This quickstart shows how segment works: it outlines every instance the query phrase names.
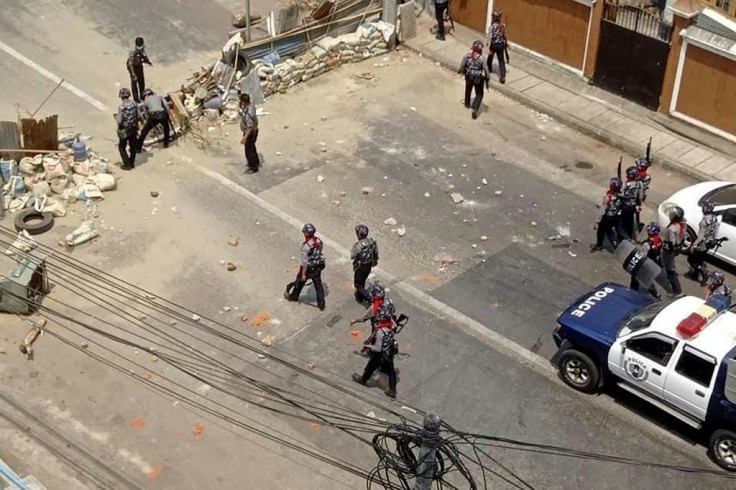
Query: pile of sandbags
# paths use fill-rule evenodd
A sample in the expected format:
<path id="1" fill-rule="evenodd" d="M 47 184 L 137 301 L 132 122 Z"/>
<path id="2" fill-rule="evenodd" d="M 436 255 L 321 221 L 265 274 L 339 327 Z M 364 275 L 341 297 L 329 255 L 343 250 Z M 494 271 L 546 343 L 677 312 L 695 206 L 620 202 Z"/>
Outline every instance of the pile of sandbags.
<path id="1" fill-rule="evenodd" d="M 18 162 L 13 161 L 3 162 L 2 175 L 6 183 L 3 187 L 4 209 L 15 212 L 34 205 L 37 201 L 43 205 L 43 211 L 48 211 L 59 217 L 66 215 L 66 205 L 80 200 L 101 199 L 103 191 L 113 190 L 116 186 L 116 178 L 111 174 L 112 165 L 90 152 L 86 159 L 75 162 L 74 153 L 67 153 L 39 155 L 24 157 Z"/>
<path id="2" fill-rule="evenodd" d="M 254 60 L 253 65 L 261 81 L 261 88 L 265 97 L 274 93 L 283 93 L 288 89 L 298 83 L 318 76 L 343 63 L 353 63 L 388 53 L 389 40 L 393 34 L 393 26 L 382 21 L 371 23 L 364 23 L 353 33 L 347 34 L 337 37 L 326 37 L 317 42 L 304 54 L 293 59 L 280 60 L 274 64 L 262 59 Z"/>

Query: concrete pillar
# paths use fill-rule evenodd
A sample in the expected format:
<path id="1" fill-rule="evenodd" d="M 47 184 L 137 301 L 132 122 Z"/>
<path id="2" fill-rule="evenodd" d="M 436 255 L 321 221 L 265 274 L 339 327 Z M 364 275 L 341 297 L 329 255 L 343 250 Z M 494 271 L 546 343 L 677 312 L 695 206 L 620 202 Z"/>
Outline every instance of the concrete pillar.
<path id="1" fill-rule="evenodd" d="M 589 78 L 594 75 L 597 59 L 600 40 L 601 24 L 605 2 L 602 0 L 597 0 L 591 7 L 591 14 L 589 22 L 589 33 L 587 38 L 587 42 L 583 70 L 583 75 Z"/>
<path id="2" fill-rule="evenodd" d="M 681 31 L 694 23 L 696 17 L 691 14 L 684 14 L 677 11 L 673 11 L 674 15 L 673 22 L 673 30 L 671 38 L 670 49 L 668 56 L 667 61 L 660 100 L 659 112 L 669 113 L 671 102 L 673 97 L 676 80 L 683 44 L 683 39 L 680 34 Z"/>
<path id="3" fill-rule="evenodd" d="M 431 490 L 436 466 L 436 450 L 441 442 L 439 431 L 441 423 L 440 417 L 432 412 L 425 415 L 423 427 L 421 434 L 422 440 L 417 459 L 419 463 L 415 480 L 413 490 Z"/>

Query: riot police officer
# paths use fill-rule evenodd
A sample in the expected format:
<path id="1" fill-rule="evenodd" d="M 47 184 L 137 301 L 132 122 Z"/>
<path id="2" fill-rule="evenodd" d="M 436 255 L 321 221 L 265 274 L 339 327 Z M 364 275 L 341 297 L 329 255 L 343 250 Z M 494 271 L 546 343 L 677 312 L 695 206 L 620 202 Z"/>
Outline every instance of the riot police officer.
<path id="1" fill-rule="evenodd" d="M 639 253 L 642 257 L 646 257 L 654 262 L 661 267 L 661 260 L 662 240 L 660 234 L 661 228 L 659 224 L 655 222 L 651 222 L 646 229 L 648 237 L 641 245 Z M 647 291 L 656 299 L 660 299 L 660 296 L 654 284 L 653 283 Z M 632 274 L 630 285 L 630 288 L 636 290 L 640 290 L 640 284 Z"/>
<path id="2" fill-rule="evenodd" d="M 620 192 L 622 185 L 621 179 L 617 177 L 610 178 L 609 187 L 604 196 L 594 227 L 596 231 L 596 243 L 591 246 L 591 251 L 598 251 L 603 249 L 603 241 L 606 236 L 614 249 L 618 246 L 619 241 L 618 228 L 621 210 L 622 200 Z"/>
<path id="3" fill-rule="evenodd" d="M 678 255 L 685 236 L 686 226 L 684 219 L 684 210 L 678 206 L 672 206 L 667 211 L 670 221 L 664 232 L 662 239 L 663 243 L 661 255 L 662 265 L 665 270 L 673 295 L 678 296 L 683 293 L 676 270 L 675 257 Z"/>
<path id="4" fill-rule="evenodd" d="M 476 119 L 480 109 L 484 93 L 484 83 L 487 88 L 490 77 L 485 57 L 482 53 L 483 49 L 483 45 L 482 41 L 474 41 L 470 52 L 465 54 L 460 65 L 458 72 L 465 75 L 465 87 L 464 104 L 466 108 L 472 107 L 472 118 Z M 476 93 L 471 105 L 470 96 L 473 89 Z"/>
<path id="5" fill-rule="evenodd" d="M 636 166 L 631 166 L 626 169 L 626 181 L 623 185 L 622 192 L 622 201 L 620 221 L 620 235 L 624 238 L 633 240 L 636 236 L 636 232 L 638 232 L 638 223 L 636 223 L 636 217 L 641 210 L 642 186 L 641 182 L 637 180 L 638 174 L 638 170 Z"/>
<path id="6" fill-rule="evenodd" d="M 704 200 L 701 205 L 703 216 L 699 224 L 699 231 L 696 240 L 691 244 L 690 255 L 687 260 L 690 268 L 684 277 L 697 281 L 703 281 L 706 279 L 703 264 L 707 257 L 710 250 L 715 247 L 719 224 L 718 217 L 714 214 L 715 202 L 708 200 Z"/>
<path id="7" fill-rule="evenodd" d="M 324 291 L 321 276 L 322 271 L 325 267 L 326 262 L 323 253 L 323 244 L 321 239 L 315 236 L 316 230 L 313 224 L 308 223 L 303 226 L 302 231 L 304 239 L 300 249 L 300 267 L 295 280 L 287 285 L 284 295 L 287 300 L 294 302 L 298 301 L 301 292 L 307 281 L 311 279 L 316 293 L 318 307 L 322 312 L 325 308 L 325 304 Z"/>
<path id="8" fill-rule="evenodd" d="M 706 294 L 705 299 L 708 300 L 713 295 L 718 294 L 726 297 L 731 298 L 732 290 L 725 282 L 725 277 L 722 271 L 712 271 L 706 281 Z"/>
<path id="9" fill-rule="evenodd" d="M 385 304 L 378 310 L 376 317 L 377 323 L 377 327 L 372 337 L 366 346 L 369 350 L 371 355 L 362 375 L 357 373 L 352 373 L 352 380 L 364 386 L 378 368 L 387 375 L 389 380 L 389 388 L 385 393 L 388 397 L 396 398 L 396 386 L 397 382 L 394 364 L 394 357 L 398 350 L 398 346 L 394 335 L 392 315 L 393 313 L 389 305 Z"/>
<path id="10" fill-rule="evenodd" d="M 362 223 L 354 227 L 358 241 L 352 246 L 351 253 L 351 258 L 353 262 L 355 297 L 356 301 L 362 304 L 371 303 L 371 295 L 366 291 L 365 286 L 366 281 L 372 270 L 378 263 L 379 256 L 377 244 L 373 238 L 368 237 L 369 231 L 368 227 Z"/>

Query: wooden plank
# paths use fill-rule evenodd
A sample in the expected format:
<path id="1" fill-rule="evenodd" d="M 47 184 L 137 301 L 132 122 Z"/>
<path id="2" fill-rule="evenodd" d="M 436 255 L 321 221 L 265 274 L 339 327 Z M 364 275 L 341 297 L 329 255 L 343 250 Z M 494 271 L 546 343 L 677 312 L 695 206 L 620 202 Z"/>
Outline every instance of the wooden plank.
<path id="1" fill-rule="evenodd" d="M 58 115 L 53 115 L 41 120 L 37 120 L 29 118 L 21 119 L 22 144 L 23 148 L 33 148 L 47 150 L 58 150 L 59 143 L 58 140 Z"/>

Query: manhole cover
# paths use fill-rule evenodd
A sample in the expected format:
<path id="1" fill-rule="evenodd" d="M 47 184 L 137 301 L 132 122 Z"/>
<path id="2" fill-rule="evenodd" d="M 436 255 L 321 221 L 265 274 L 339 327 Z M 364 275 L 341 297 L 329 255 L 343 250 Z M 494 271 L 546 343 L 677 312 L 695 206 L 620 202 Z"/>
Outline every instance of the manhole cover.
<path id="1" fill-rule="evenodd" d="M 593 168 L 593 164 L 590 163 L 585 161 L 578 161 L 575 163 L 575 167 L 577 168 L 584 169 L 591 169 Z"/>

